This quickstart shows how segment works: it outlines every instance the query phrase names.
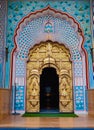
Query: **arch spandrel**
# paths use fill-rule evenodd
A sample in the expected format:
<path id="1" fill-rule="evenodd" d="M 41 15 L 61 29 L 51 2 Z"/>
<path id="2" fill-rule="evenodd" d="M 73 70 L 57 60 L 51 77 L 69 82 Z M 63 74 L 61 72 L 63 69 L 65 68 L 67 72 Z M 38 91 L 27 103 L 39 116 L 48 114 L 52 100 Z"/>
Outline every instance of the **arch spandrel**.
<path id="1" fill-rule="evenodd" d="M 59 106 L 60 112 L 71 112 L 73 111 L 73 107 L 72 90 L 72 69 L 71 64 L 72 66 L 70 59 L 71 56 L 69 51 L 65 46 L 60 44 L 56 42 L 46 41 L 47 42 L 42 42 L 39 44 L 30 49 L 28 57 L 27 68 L 27 104 L 26 109 L 27 107 L 27 112 L 39 112 L 40 110 L 40 88 L 39 84 L 40 80 L 40 74 L 41 74 L 43 69 L 47 67 L 52 67 L 56 69 L 57 73 L 59 76 Z M 31 90 L 31 94 L 30 92 Z"/>

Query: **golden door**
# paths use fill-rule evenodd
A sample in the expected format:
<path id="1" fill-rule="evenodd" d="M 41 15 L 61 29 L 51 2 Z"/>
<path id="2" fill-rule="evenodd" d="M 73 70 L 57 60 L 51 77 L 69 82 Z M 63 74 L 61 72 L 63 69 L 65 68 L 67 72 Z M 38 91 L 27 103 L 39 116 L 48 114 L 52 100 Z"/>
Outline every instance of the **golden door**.
<path id="1" fill-rule="evenodd" d="M 70 51 L 62 44 L 60 44 L 56 42 L 47 41 L 45 42 L 41 42 L 41 43 L 36 45 L 32 48 L 30 50 L 28 55 L 28 59 L 26 68 L 27 74 L 26 80 L 27 84 L 26 102 L 26 112 L 40 112 L 40 76 L 42 72 L 43 69 L 50 66 L 51 67 L 55 68 L 57 73 L 59 76 L 59 112 L 73 112 L 73 97 L 72 76 L 72 63 L 70 60 L 71 54 L 70 56 Z"/>

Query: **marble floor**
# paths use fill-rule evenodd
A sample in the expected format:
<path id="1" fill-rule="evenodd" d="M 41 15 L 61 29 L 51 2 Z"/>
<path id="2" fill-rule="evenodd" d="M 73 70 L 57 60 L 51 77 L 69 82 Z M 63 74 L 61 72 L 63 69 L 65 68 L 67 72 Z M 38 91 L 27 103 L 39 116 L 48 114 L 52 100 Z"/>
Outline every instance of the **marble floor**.
<path id="1" fill-rule="evenodd" d="M 64 118 L 60 117 L 58 118 L 57 116 L 56 118 L 50 117 L 51 118 L 45 117 L 46 118 L 42 117 L 23 117 L 20 115 L 13 115 L 9 116 L 6 118 L 0 121 L 0 127 L 23 127 L 32 128 L 47 127 L 52 127 L 67 128 L 82 127 L 89 127 L 94 128 L 94 116 L 84 115 L 79 115 L 79 117 L 71 118 L 73 117 L 62 117 Z"/>

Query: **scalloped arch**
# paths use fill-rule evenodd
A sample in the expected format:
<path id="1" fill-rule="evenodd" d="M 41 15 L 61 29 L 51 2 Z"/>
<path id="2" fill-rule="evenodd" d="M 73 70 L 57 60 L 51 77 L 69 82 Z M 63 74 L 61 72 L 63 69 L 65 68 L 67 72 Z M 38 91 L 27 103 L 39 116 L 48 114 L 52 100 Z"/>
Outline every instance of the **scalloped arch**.
<path id="1" fill-rule="evenodd" d="M 22 30 L 28 23 L 34 19 L 39 17 L 44 16 L 47 14 L 51 15 L 57 18 L 61 18 L 62 20 L 66 20 L 71 26 L 72 27 L 76 30 L 74 31 L 79 34 L 80 37 L 81 35 L 82 41 L 82 45 L 84 40 L 83 32 L 78 22 L 72 17 L 68 14 L 64 12 L 58 11 L 54 9 L 49 6 L 41 10 L 35 11 L 37 12 L 32 12 L 23 18 L 19 23 L 15 31 L 14 39 L 15 47 L 16 49 L 17 47 L 17 39 L 19 38 L 19 34 Z"/>
<path id="2" fill-rule="evenodd" d="M 79 45 L 77 47 L 81 54 L 82 53 L 84 52 L 86 65 L 86 82 L 87 86 L 89 86 L 88 75 L 88 62 L 87 53 L 83 46 L 84 42 L 84 37 L 83 32 L 81 28 L 79 23 L 72 17 L 68 14 L 64 12 L 58 11 L 54 9 L 49 6 L 45 8 L 44 9 L 33 12 L 32 12 L 23 18 L 19 23 L 15 31 L 14 38 L 14 42 L 15 46 L 12 52 L 11 57 L 12 55 L 11 60 L 11 66 L 13 67 L 13 60 L 14 52 L 18 51 L 15 49 L 19 48 L 17 41 L 17 40 L 20 36 L 20 32 L 22 32 L 23 28 L 28 25 L 29 22 L 33 22 L 31 21 L 35 19 L 36 18 L 40 18 L 38 17 L 45 16 L 47 14 L 49 14 L 54 17 L 59 18 L 62 20 L 66 20 L 70 25 L 73 29 L 74 28 L 76 34 L 77 32 L 77 34 L 79 41 Z M 12 73 L 13 69 L 12 67 L 11 70 L 11 77 L 10 86 L 12 86 Z"/>

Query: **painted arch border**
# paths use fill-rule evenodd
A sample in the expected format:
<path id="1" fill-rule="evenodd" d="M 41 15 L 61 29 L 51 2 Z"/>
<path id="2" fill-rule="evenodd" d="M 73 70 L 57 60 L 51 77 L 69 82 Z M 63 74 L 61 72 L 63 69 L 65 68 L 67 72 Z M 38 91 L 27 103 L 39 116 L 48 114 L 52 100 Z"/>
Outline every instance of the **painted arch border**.
<path id="1" fill-rule="evenodd" d="M 38 16 L 38 14 L 44 14 L 42 13 L 47 11 L 47 10 L 52 12 L 56 14 L 57 15 L 61 18 L 63 17 L 64 18 L 69 22 L 70 22 L 71 26 L 74 27 L 76 32 L 78 32 L 82 39 L 81 46 L 80 44 L 82 51 L 83 49 L 83 51 L 85 55 L 86 69 L 86 83 L 87 89 L 89 88 L 89 84 L 88 71 L 88 56 L 87 52 L 84 47 L 83 44 L 84 46 L 84 36 L 82 28 L 81 28 L 79 23 L 71 16 L 67 13 L 57 10 L 54 9 L 49 6 L 47 6 L 47 7 L 40 10 L 38 10 L 34 12 L 32 12 L 26 16 L 22 18 L 22 19 L 18 24 L 15 30 L 14 35 L 14 47 L 11 53 L 11 63 L 10 78 L 10 89 L 12 86 L 12 82 L 13 68 L 13 58 L 14 54 L 16 51 L 18 47 L 17 40 L 17 39 L 19 36 L 19 32 L 21 32 L 22 28 L 22 27 L 26 26 L 26 22 L 33 18 Z M 59 16 L 63 16 L 61 17 Z"/>

